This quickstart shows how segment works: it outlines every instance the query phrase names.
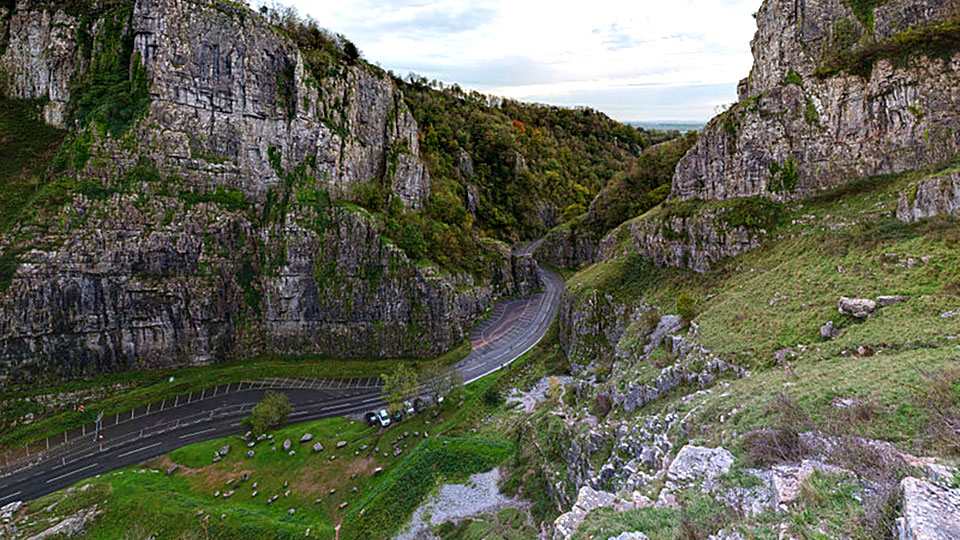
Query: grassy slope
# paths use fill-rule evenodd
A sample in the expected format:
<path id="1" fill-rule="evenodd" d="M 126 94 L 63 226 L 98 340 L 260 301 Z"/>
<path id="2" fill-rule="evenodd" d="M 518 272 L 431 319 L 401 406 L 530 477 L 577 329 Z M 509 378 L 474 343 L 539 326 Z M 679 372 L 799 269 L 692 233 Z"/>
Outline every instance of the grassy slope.
<path id="1" fill-rule="evenodd" d="M 0 145 L 3 149 L 3 158 L 0 162 L 0 233 L 5 232 L 17 218 L 22 210 L 30 201 L 41 185 L 40 175 L 61 142 L 65 133 L 45 125 L 40 117 L 40 107 L 38 103 L 0 98 Z"/>
<path id="2" fill-rule="evenodd" d="M 5 430 L 0 435 L 0 448 L 39 440 L 94 421 L 97 413 L 102 410 L 106 416 L 121 413 L 183 393 L 224 384 L 274 377 L 332 378 L 376 377 L 394 368 L 398 360 L 336 360 L 313 357 L 283 359 L 260 359 L 184 369 L 139 371 L 102 375 L 90 379 L 69 382 L 55 387 L 39 388 L 34 387 L 5 389 L 0 395 L 0 411 L 8 422 L 10 416 L 22 415 L 29 406 L 38 416 L 47 415 L 36 422 Z M 106 395 L 94 401 L 83 400 L 87 413 L 72 411 L 46 411 L 32 399 L 39 395 L 88 391 L 106 387 L 115 387 Z M 451 365 L 470 353 L 470 345 L 466 341 L 462 346 L 433 360 L 409 360 L 409 364 L 417 370 L 431 364 Z M 175 382 L 168 382 L 171 376 Z"/>
<path id="3" fill-rule="evenodd" d="M 42 509 L 60 499 L 59 508 L 76 511 L 98 501 L 106 511 L 83 537 L 91 539 L 137 538 L 155 534 L 157 538 L 303 538 L 308 528 L 312 538 L 333 538 L 333 526 L 342 521 L 341 539 L 371 539 L 391 537 L 409 518 L 413 511 L 442 481 L 461 481 L 471 474 L 487 470 L 508 459 L 516 449 L 506 434 L 521 414 L 486 397 L 491 387 L 501 392 L 514 384 L 529 385 L 549 368 L 542 363 L 544 347 L 553 347 L 551 339 L 506 370 L 490 376 L 466 388 L 462 402 L 450 400 L 439 413 L 423 413 L 383 432 L 340 418 L 292 426 L 273 432 L 275 443 L 290 437 L 299 451 L 291 457 L 260 442 L 253 460 L 244 456 L 246 449 L 236 436 L 187 446 L 141 467 L 132 467 L 78 483 L 76 487 L 93 486 L 82 492 L 58 492 L 31 504 L 29 510 L 38 521 L 46 514 Z M 479 517 L 472 530 L 509 526 L 517 516 L 493 516 L 491 524 Z M 315 454 L 295 442 L 307 431 L 326 447 L 322 454 Z M 218 464 L 209 464 L 214 451 L 227 442 L 234 447 L 228 457 Z M 252 477 L 238 486 L 226 487 L 226 480 L 239 477 L 247 471 Z M 468 530 L 447 530 L 447 538 L 472 538 Z M 181 470 L 171 478 L 160 472 L 172 463 L 181 464 Z M 213 498 L 214 491 L 237 490 L 230 499 Z M 266 498 L 278 493 L 282 496 L 274 505 L 266 505 Z M 404 453 L 395 458 L 392 451 L 395 444 L 403 445 Z M 347 449 L 335 450 L 336 441 L 349 441 Z M 258 482 L 259 496 L 253 499 L 251 483 Z M 285 479 L 290 484 L 291 496 L 283 497 Z M 42 519 L 30 532 L 44 529 Z M 383 474 L 372 474 L 376 467 L 384 467 Z M 297 508 L 294 515 L 287 514 L 289 508 Z"/>
<path id="4" fill-rule="evenodd" d="M 739 433 L 766 424 L 765 405 L 782 391 L 795 398 L 816 421 L 829 422 L 835 410 L 829 405 L 834 397 L 866 398 L 879 406 L 871 421 L 848 426 L 852 432 L 887 440 L 918 451 L 936 450 L 923 436 L 929 410 L 924 410 L 924 373 L 958 366 L 960 319 L 943 319 L 940 314 L 960 307 L 960 228 L 954 220 L 940 220 L 914 225 L 899 224 L 892 216 L 899 191 L 907 190 L 923 174 L 908 174 L 867 179 L 812 201 L 794 204 L 762 248 L 737 258 L 702 276 L 679 270 L 654 268 L 636 255 L 598 264 L 575 275 L 567 285 L 576 294 L 600 288 L 627 302 L 649 301 L 672 313 L 679 295 L 686 294 L 698 299 L 699 340 L 709 348 L 752 370 L 752 377 L 733 382 L 723 393 L 712 394 L 700 407 L 701 435 L 728 444 Z M 886 308 L 860 324 L 838 314 L 836 305 L 840 296 L 899 295 L 909 295 L 909 301 Z M 837 339 L 824 343 L 819 336 L 819 326 L 831 319 L 844 331 Z M 774 352 L 789 346 L 799 353 L 786 367 L 775 366 Z M 854 353 L 860 345 L 876 349 L 876 355 L 860 357 Z M 715 419 L 735 411 L 733 418 L 721 427 Z"/>

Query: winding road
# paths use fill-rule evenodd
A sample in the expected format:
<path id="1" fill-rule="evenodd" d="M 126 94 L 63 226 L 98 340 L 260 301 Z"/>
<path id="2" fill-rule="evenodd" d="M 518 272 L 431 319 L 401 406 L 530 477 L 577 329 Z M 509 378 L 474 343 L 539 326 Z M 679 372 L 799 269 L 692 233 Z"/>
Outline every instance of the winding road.
<path id="1" fill-rule="evenodd" d="M 288 395 L 295 410 L 288 421 L 293 423 L 366 412 L 384 404 L 377 379 L 327 380 L 271 379 L 225 385 L 169 400 L 122 415 L 102 419 L 101 440 L 94 433 L 84 432 L 66 443 L 39 454 L 31 461 L 6 471 L 0 478 L 0 506 L 16 501 L 28 501 L 64 488 L 82 479 L 148 460 L 186 445 L 238 433 L 243 430 L 242 421 L 268 389 L 280 390 Z M 538 344 L 547 332 L 558 310 L 564 283 L 559 276 L 541 268 L 542 291 L 525 298 L 508 300 L 498 303 L 488 319 L 476 327 L 471 334 L 472 352 L 454 366 L 467 385 L 507 366 Z M 531 254 L 536 247 L 536 242 L 518 250 L 522 254 Z"/>

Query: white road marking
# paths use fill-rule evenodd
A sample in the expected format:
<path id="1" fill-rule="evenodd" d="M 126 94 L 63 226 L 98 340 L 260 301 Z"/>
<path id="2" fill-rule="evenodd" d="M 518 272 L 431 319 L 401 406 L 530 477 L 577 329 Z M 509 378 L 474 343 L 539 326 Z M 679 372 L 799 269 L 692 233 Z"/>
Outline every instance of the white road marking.
<path id="1" fill-rule="evenodd" d="M 198 435 L 210 432 L 216 430 L 216 428 L 210 428 L 208 429 L 180 436 L 179 439 L 184 439 L 192 437 Z"/>
<path id="2" fill-rule="evenodd" d="M 87 466 L 59 476 L 50 479 L 45 482 L 48 484 L 56 481 L 67 477 L 90 469 L 99 466 L 95 463 Z"/>
<path id="3" fill-rule="evenodd" d="M 156 447 L 161 445 L 162 443 L 159 442 L 154 444 L 144 447 L 126 452 L 117 456 L 121 458 Z"/>
<path id="4" fill-rule="evenodd" d="M 0 501 L 4 501 L 10 499 L 19 495 L 23 492 L 19 491 L 18 491 L 4 497 L 0 498 Z"/>

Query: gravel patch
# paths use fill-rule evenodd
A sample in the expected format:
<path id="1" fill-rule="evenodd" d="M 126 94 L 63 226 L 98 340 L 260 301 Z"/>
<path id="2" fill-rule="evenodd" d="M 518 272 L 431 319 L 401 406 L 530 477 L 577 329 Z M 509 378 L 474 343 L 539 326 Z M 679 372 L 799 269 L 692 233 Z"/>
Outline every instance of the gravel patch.
<path id="1" fill-rule="evenodd" d="M 437 538 L 432 532 L 433 527 L 446 522 L 458 522 L 468 517 L 495 512 L 508 507 L 526 507 L 524 502 L 505 496 L 499 492 L 498 484 L 501 476 L 499 469 L 471 476 L 466 484 L 444 484 L 437 493 L 421 505 L 414 514 L 409 525 L 395 540 L 436 540 Z"/>
<path id="2" fill-rule="evenodd" d="M 546 400 L 546 394 L 550 387 L 550 380 L 556 380 L 559 385 L 563 386 L 573 381 L 572 377 L 566 376 L 558 376 L 554 377 L 543 377 L 529 392 L 523 392 L 514 388 L 506 400 L 508 404 L 517 403 L 521 403 L 525 413 L 531 413 L 538 405 Z"/>

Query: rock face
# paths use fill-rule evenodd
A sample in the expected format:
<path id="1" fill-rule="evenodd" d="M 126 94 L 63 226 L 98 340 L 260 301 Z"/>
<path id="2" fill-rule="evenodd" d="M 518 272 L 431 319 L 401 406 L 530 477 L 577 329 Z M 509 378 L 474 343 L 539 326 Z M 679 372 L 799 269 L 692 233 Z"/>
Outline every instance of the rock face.
<path id="1" fill-rule="evenodd" d="M 8 96 L 26 99 L 49 100 L 44 107 L 44 118 L 50 124 L 62 128 L 66 120 L 66 111 L 70 98 L 70 83 L 78 67 L 75 58 L 77 51 L 76 39 L 78 23 L 77 18 L 67 14 L 62 10 L 50 11 L 25 0 L 19 0 L 8 22 L 6 16 L 0 17 L 7 26 L 6 31 L 0 26 L 0 42 L 8 36 L 5 52 L 0 57 L 0 72 L 7 73 L 7 80 L 0 79 L 0 87 Z"/>
<path id="2" fill-rule="evenodd" d="M 923 180 L 917 185 L 912 193 L 908 192 L 901 193 L 896 214 L 899 220 L 906 223 L 911 223 L 938 216 L 960 216 L 960 173 L 952 173 Z"/>
<path id="3" fill-rule="evenodd" d="M 960 538 L 960 490 L 946 488 L 915 478 L 905 478 L 901 483 L 903 514 L 897 521 L 897 532 L 899 540 L 944 540 Z"/>
<path id="4" fill-rule="evenodd" d="M 624 236 L 626 236 L 626 245 L 653 261 L 656 265 L 690 269 L 702 273 L 710 270 L 713 265 L 726 258 L 733 257 L 759 247 L 762 239 L 766 234 L 765 229 L 730 223 L 725 217 L 726 213 L 724 209 L 703 208 L 690 215 L 678 215 L 648 216 L 628 222 L 605 238 L 601 245 L 601 258 L 607 259 L 617 255 L 624 247 Z"/>
<path id="5" fill-rule="evenodd" d="M 225 12 L 177 0 L 137 0 L 133 15 L 134 49 L 141 57 L 150 79 L 152 102 L 147 123 L 155 122 L 165 128 L 146 130 L 157 164 L 173 168 L 194 185 L 227 185 L 241 189 L 254 200 L 264 201 L 270 189 L 282 181 L 269 154 L 278 156 L 282 170 L 289 170 L 310 159 L 316 163 L 318 177 L 324 179 L 324 187 L 335 198 L 350 194 L 357 186 L 379 178 L 409 207 L 418 208 L 429 194 L 429 177 L 419 159 L 418 128 L 395 85 L 385 73 L 377 74 L 361 66 L 336 66 L 337 74 L 318 80 L 308 71 L 299 50 L 252 14 Z M 203 156 L 217 156 L 213 164 Z"/>
<path id="6" fill-rule="evenodd" d="M 382 220 L 357 207 L 338 201 L 362 187 L 380 189 L 396 197 L 409 212 L 420 208 L 430 193 L 430 179 L 418 156 L 418 128 L 391 78 L 367 64 L 333 63 L 323 75 L 308 67 L 299 49 L 251 10 L 179 0 L 133 0 L 114 9 L 129 9 L 127 34 L 132 42 L 131 65 L 143 64 L 149 88 L 149 108 L 121 139 L 87 131 L 89 157 L 73 182 L 87 186 L 39 226 L 25 222 L 0 239 L 0 249 L 19 263 L 8 284 L 0 290 L 0 379 L 52 372 L 69 375 L 110 370 L 196 364 L 251 356 L 270 350 L 278 353 L 365 357 L 433 356 L 463 343 L 467 328 L 498 296 L 527 293 L 538 286 L 536 261 L 527 256 L 513 256 L 507 246 L 491 243 L 483 276 L 445 271 L 412 260 L 388 238 Z M 9 21 L 9 42 L 0 57 L 1 86 L 10 97 L 49 99 L 44 113 L 48 122 L 61 125 L 70 110 L 72 83 L 90 68 L 88 55 L 76 42 L 82 20 L 51 3 L 19 2 Z M 106 26 L 95 17 L 82 19 L 97 44 Z"/>
<path id="7" fill-rule="evenodd" d="M 946 162 L 960 150 L 960 140 L 954 135 L 960 125 L 959 57 L 933 58 L 918 55 L 898 64 L 882 59 L 870 64 L 859 74 L 850 73 L 838 59 L 856 56 L 865 47 L 890 41 L 904 31 L 944 20 L 955 15 L 955 0 L 893 0 L 875 9 L 870 22 L 857 16 L 846 1 L 796 2 L 789 0 L 766 0 L 757 14 L 758 30 L 753 42 L 754 65 L 749 77 L 740 84 L 740 103 L 708 124 L 696 146 L 679 164 L 673 183 L 672 196 L 684 199 L 724 199 L 760 195 L 778 198 L 802 196 L 864 176 L 898 172 Z"/>

